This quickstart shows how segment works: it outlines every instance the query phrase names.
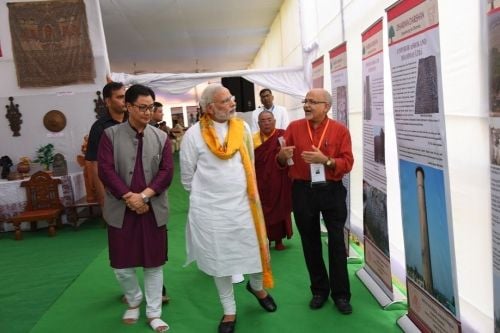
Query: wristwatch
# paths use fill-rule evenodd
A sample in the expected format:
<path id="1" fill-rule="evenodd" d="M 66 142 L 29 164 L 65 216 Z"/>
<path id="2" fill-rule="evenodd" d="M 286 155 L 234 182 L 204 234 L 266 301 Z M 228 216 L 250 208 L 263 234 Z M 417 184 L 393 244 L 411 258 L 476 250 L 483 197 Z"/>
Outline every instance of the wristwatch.
<path id="1" fill-rule="evenodd" d="M 143 200 L 144 203 L 148 203 L 149 201 L 149 197 L 148 197 L 143 193 L 141 191 L 141 196 Z"/>
<path id="2" fill-rule="evenodd" d="M 331 167 L 333 163 L 330 157 L 328 157 L 328 159 L 325 164 L 327 167 Z"/>

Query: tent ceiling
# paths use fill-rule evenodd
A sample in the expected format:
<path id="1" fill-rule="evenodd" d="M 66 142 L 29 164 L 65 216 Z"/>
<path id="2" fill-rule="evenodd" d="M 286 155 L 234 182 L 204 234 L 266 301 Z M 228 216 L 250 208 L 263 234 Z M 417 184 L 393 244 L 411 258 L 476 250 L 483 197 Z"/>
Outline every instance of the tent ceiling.
<path id="1" fill-rule="evenodd" d="M 284 0 L 255 0 L 251 1 L 231 0 L 100 0 L 101 9 L 108 54 L 112 72 L 141 73 L 195 73 L 247 69 L 261 46 Z"/>

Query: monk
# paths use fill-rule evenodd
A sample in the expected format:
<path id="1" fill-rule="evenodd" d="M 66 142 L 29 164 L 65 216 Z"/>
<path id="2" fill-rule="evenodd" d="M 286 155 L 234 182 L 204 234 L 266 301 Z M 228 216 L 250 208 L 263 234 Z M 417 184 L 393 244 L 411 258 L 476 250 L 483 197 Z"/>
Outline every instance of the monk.
<path id="1" fill-rule="evenodd" d="M 275 250 L 284 250 L 283 238 L 290 239 L 293 233 L 291 221 L 291 213 L 292 209 L 291 200 L 291 181 L 287 174 L 287 168 L 280 168 L 276 162 L 275 158 L 280 149 L 279 137 L 283 136 L 285 130 L 275 128 L 276 120 L 272 112 L 266 111 L 262 111 L 258 117 L 258 125 L 260 130 L 254 134 L 253 138 L 255 155 L 255 165 L 258 188 L 264 215 L 268 239 L 275 242 Z"/>

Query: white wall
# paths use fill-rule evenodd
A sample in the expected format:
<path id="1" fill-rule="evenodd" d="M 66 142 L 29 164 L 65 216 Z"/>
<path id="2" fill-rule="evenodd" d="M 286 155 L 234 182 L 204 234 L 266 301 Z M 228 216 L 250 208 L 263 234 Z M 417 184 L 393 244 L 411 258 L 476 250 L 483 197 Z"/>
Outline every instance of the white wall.
<path id="1" fill-rule="evenodd" d="M 256 56 L 253 63 L 248 67 L 252 69 L 275 68 L 302 65 L 302 48 L 300 42 L 299 5 L 297 1 L 285 1 L 280 11 L 272 25 L 269 33 L 263 45 Z M 289 112 L 291 119 L 295 119 L 301 116 L 301 109 L 300 100 L 277 92 L 273 92 L 275 104 L 282 105 L 286 107 Z M 263 87 L 255 86 L 256 105 L 260 105 L 260 99 L 258 93 Z"/>
<path id="2" fill-rule="evenodd" d="M 15 164 L 22 155 L 34 158 L 38 146 L 50 143 L 54 144 L 56 152 L 64 154 L 70 169 L 76 169 L 75 156 L 79 154 L 84 135 L 88 133 L 92 124 L 95 120 L 94 104 L 93 100 L 97 98 L 96 91 L 102 91 L 109 67 L 99 5 L 98 0 L 85 0 L 90 39 L 95 60 L 96 77 L 95 84 L 84 84 L 47 88 L 19 88 L 17 84 L 16 72 L 12 52 L 8 15 L 7 2 L 20 2 L 22 1 L 0 0 L 0 43 L 3 55 L 0 59 L 0 102 L 2 110 L 6 110 L 4 106 L 9 104 L 8 96 L 14 97 L 14 103 L 19 105 L 19 110 L 22 115 L 21 136 L 13 137 L 8 121 L 4 116 L 0 122 L 0 155 L 9 155 Z M 66 117 L 67 123 L 66 128 L 55 137 L 43 125 L 43 117 L 49 111 L 54 109 L 63 112 Z"/>
<path id="3" fill-rule="evenodd" d="M 485 21 L 486 1 L 470 1 L 438 0 L 439 7 L 442 75 L 452 211 L 458 287 L 461 316 L 464 332 L 493 332 L 493 308 L 489 158 L 488 154 L 487 53 L 486 25 Z M 348 69 L 349 121 L 353 144 L 355 163 L 351 176 L 352 227 L 358 234 L 362 229 L 362 88 L 361 33 L 379 18 L 384 16 L 384 36 L 387 36 L 385 10 L 396 1 L 343 0 L 343 14 L 341 14 L 341 0 L 305 0 L 302 4 L 310 18 L 302 23 L 306 43 L 316 41 L 319 45 L 318 56 L 325 55 L 325 89 L 331 88 L 329 74 L 328 51 L 342 42 L 347 40 Z M 392 105 L 392 92 L 386 39 L 385 44 L 385 76 L 386 152 L 388 215 L 392 273 L 403 282 L 405 264 L 400 202 L 399 177 Z M 254 60 L 251 68 L 268 68 L 302 64 L 301 41 L 299 18 L 300 0 L 286 0 L 263 46 Z M 290 111 L 291 119 L 302 118 L 299 102 L 291 98 L 275 93 L 277 103 L 285 105 Z"/>

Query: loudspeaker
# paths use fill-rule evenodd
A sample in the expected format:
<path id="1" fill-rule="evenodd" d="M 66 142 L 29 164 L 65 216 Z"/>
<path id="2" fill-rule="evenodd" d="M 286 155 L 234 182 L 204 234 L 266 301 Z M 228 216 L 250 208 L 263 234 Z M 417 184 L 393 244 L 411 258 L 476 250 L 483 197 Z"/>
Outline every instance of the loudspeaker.
<path id="1" fill-rule="evenodd" d="M 221 84 L 229 90 L 231 94 L 235 96 L 237 105 L 236 108 L 237 112 L 246 112 L 255 110 L 255 103 L 254 84 L 251 82 L 241 77 L 226 77 L 221 79 Z"/>

